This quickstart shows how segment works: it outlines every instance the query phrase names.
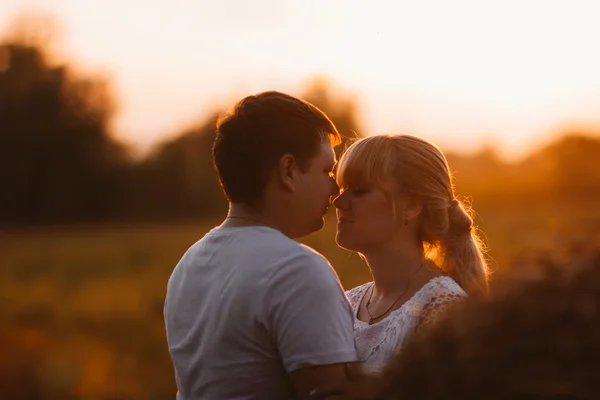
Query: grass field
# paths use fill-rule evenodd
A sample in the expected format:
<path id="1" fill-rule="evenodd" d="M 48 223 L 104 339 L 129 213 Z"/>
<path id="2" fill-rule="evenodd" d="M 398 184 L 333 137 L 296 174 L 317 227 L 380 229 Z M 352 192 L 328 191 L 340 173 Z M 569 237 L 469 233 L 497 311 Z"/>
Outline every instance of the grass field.
<path id="1" fill-rule="evenodd" d="M 173 373 L 166 346 L 162 316 L 162 309 L 167 279 L 173 268 L 186 249 L 220 221 L 216 219 L 166 225 L 44 228 L 0 233 L 0 291 L 2 310 L 0 314 L 1 375 L 5 376 L 5 385 L 24 379 L 29 391 L 44 393 L 44 398 L 113 399 L 173 399 L 175 391 Z M 478 210 L 477 223 L 485 235 L 492 267 L 498 275 L 510 270 L 516 259 L 535 249 L 557 251 L 572 241 L 598 231 L 600 211 L 583 205 L 572 205 L 567 209 L 550 206 L 537 206 Z M 329 215 L 325 229 L 301 240 L 326 256 L 337 271 L 344 286 L 349 288 L 369 280 L 369 272 L 362 260 L 356 255 L 338 248 L 334 241 L 335 224 L 333 215 Z"/>

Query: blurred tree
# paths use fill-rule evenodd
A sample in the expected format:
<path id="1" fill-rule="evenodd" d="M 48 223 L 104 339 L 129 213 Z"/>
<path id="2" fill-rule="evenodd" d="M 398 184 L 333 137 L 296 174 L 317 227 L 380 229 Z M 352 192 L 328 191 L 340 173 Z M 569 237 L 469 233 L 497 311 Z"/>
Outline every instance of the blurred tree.
<path id="1" fill-rule="evenodd" d="M 115 110 L 114 97 L 107 79 L 77 75 L 70 66 L 49 61 L 58 26 L 50 17 L 25 15 L 18 18 L 0 45 L 0 185 L 0 225 L 62 223 L 136 218 L 146 220 L 222 216 L 228 209 L 213 166 L 211 154 L 217 111 L 195 126 L 158 145 L 155 151 L 135 164 L 130 162 L 126 148 L 110 136 L 110 123 Z M 600 140 L 589 133 L 566 132 L 561 138 L 533 153 L 523 161 L 509 163 L 501 159 L 493 148 L 486 148 L 473 155 L 446 154 L 455 176 L 459 194 L 474 198 L 477 208 L 483 205 L 523 204 L 523 197 L 533 204 L 563 198 L 594 200 L 600 198 L 600 169 L 596 166 L 600 151 Z M 331 118 L 343 136 L 343 143 L 335 149 L 338 157 L 351 139 L 361 137 L 357 99 L 339 89 L 326 77 L 318 76 L 308 82 L 298 95 L 319 107 Z"/>
<path id="2" fill-rule="evenodd" d="M 591 132 L 571 132 L 567 131 L 558 136 L 559 138 L 533 152 L 522 160 L 510 163 L 502 160 L 494 149 L 486 148 L 473 155 L 448 153 L 447 158 L 456 178 L 457 189 L 460 194 L 471 196 L 481 204 L 490 205 L 505 205 L 509 203 L 524 205 L 528 203 L 533 205 L 541 203 L 558 203 L 566 201 L 597 201 L 600 197 L 600 169 L 597 161 L 600 157 L 600 136 Z"/>
<path id="3" fill-rule="evenodd" d="M 215 128 L 218 115 L 214 113 L 199 125 L 184 132 L 158 146 L 157 150 L 138 165 L 134 174 L 138 188 L 135 203 L 139 205 L 137 211 L 144 218 L 175 218 L 224 216 L 227 209 L 227 202 L 221 191 L 217 174 L 213 166 L 212 155 L 212 147 L 215 134 Z"/>
<path id="4" fill-rule="evenodd" d="M 67 65 L 50 65 L 45 47 L 34 39 L 33 28 L 18 25 L 0 45 L 0 179 L 3 189 L 0 193 L 0 224 L 32 224 L 100 219 L 114 215 L 120 191 L 119 181 L 126 157 L 125 149 L 111 138 L 108 132 L 110 119 L 114 110 L 114 104 L 107 81 L 96 78 L 76 77 Z"/>
<path id="5" fill-rule="evenodd" d="M 342 144 L 336 148 L 336 153 L 338 158 L 351 140 L 362 137 L 360 125 L 358 121 L 358 111 L 356 98 L 352 95 L 342 94 L 339 90 L 335 88 L 331 80 L 323 76 L 317 76 L 306 84 L 306 86 L 300 97 L 310 102 L 325 112 L 334 123 L 340 133 L 343 137 Z"/>
<path id="6" fill-rule="evenodd" d="M 531 160 L 544 166 L 545 176 L 541 176 L 548 184 L 550 193 L 560 199 L 571 200 L 597 200 L 600 196 L 600 166 L 599 162 L 600 156 L 600 138 L 590 132 L 565 132 L 560 139 L 540 150 Z"/>
<path id="7" fill-rule="evenodd" d="M 500 205 L 509 202 L 518 201 L 519 196 L 518 184 L 519 170 L 516 164 L 507 162 L 502 159 L 495 148 L 487 146 L 471 155 L 447 152 L 446 157 L 455 179 L 456 190 L 459 196 L 467 196 L 476 201 L 478 206 L 482 204 L 489 205 Z"/>

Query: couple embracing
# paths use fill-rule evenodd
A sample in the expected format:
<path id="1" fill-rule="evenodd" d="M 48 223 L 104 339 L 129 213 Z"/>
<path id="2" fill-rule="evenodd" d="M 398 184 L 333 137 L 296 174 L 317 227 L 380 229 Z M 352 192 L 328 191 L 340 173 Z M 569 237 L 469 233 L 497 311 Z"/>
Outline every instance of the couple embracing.
<path id="1" fill-rule="evenodd" d="M 213 150 L 214 163 L 230 207 L 225 222 L 210 231 L 186 252 L 169 278 L 164 314 L 169 349 L 174 366 L 179 400 L 214 399 L 268 399 L 309 398 L 314 390 L 325 387 L 351 388 L 366 397 L 376 397 L 374 379 L 401 348 L 406 339 L 435 322 L 449 306 L 470 294 L 487 291 L 487 270 L 470 217 L 454 193 L 451 173 L 443 153 L 433 144 L 413 136 L 381 135 L 360 139 L 351 145 L 337 162 L 333 148 L 340 143 L 340 135 L 331 120 L 313 104 L 273 90 L 244 98 L 218 124 Z M 373 281 L 345 292 L 329 262 L 318 252 L 294 240 L 323 228 L 325 212 L 332 203 L 338 218 L 336 241 L 340 247 L 360 253 L 371 270 Z M 350 385 L 349 371 L 364 373 L 364 389 Z"/>

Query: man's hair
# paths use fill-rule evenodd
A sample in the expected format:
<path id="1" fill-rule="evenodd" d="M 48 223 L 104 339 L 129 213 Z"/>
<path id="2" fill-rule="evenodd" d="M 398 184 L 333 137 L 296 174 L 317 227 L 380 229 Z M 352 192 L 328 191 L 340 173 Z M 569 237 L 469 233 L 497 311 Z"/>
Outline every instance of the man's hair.
<path id="1" fill-rule="evenodd" d="M 511 286 L 487 300 L 468 301 L 445 317 L 442 321 L 423 335 L 415 336 L 390 362 L 383 373 L 386 390 L 384 398 L 431 399 L 581 399 L 600 398 L 600 305 L 600 252 L 586 260 L 573 260 L 558 269 L 548 270 L 551 274 L 544 278 L 519 283 Z"/>
<path id="2" fill-rule="evenodd" d="M 269 91 L 246 97 L 236 104 L 231 112 L 221 117 L 217 123 L 217 132 L 213 147 L 213 158 L 225 195 L 230 202 L 254 204 L 260 200 L 270 175 L 283 155 L 292 154 L 303 168 L 307 167 L 309 160 L 317 154 L 321 143 L 328 140 L 334 146 L 340 143 L 341 137 L 332 121 L 317 107 L 304 100 L 277 91 Z"/>

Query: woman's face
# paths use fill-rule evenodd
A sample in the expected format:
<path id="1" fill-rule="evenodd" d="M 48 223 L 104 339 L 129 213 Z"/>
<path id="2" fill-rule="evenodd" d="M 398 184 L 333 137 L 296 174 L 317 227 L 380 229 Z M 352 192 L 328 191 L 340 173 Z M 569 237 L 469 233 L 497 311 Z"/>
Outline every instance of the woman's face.
<path id="1" fill-rule="evenodd" d="M 396 239 L 400 228 L 400 222 L 404 217 L 402 205 L 404 201 L 401 196 L 395 196 L 394 201 L 381 189 L 366 185 L 354 185 L 341 188 L 341 193 L 334 199 L 333 204 L 336 208 L 337 221 L 337 228 L 336 241 L 339 246 L 349 250 L 364 253 L 383 247 Z"/>

